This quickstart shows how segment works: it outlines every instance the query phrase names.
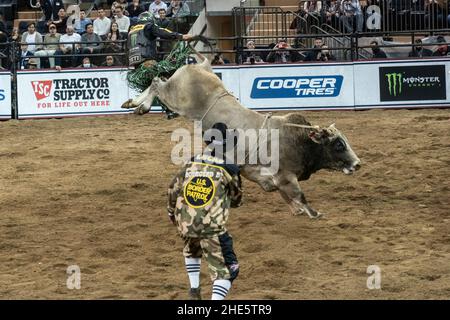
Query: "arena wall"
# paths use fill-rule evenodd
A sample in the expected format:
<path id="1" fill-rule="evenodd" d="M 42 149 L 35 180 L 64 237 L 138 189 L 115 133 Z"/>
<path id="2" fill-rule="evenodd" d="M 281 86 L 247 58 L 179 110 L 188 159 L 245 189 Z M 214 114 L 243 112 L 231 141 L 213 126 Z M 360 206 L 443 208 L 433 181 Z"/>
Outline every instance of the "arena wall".
<path id="1" fill-rule="evenodd" d="M 401 60 L 306 64 L 294 64 L 230 65 L 214 67 L 215 72 L 223 81 L 227 89 L 233 93 L 246 107 L 257 110 L 314 110 L 392 108 L 450 107 L 450 59 L 423 59 L 421 60 Z M 17 75 L 17 115 L 19 119 L 116 114 L 123 114 L 132 111 L 119 108 L 123 102 L 136 96 L 137 92 L 128 87 L 126 79 L 126 68 L 96 68 L 87 70 L 73 69 L 57 72 L 53 70 L 19 71 Z M 11 77 L 9 73 L 0 73 L 0 114 L 3 119 L 11 117 L 11 87 Z M 160 112 L 161 108 L 157 107 L 152 112 Z"/>

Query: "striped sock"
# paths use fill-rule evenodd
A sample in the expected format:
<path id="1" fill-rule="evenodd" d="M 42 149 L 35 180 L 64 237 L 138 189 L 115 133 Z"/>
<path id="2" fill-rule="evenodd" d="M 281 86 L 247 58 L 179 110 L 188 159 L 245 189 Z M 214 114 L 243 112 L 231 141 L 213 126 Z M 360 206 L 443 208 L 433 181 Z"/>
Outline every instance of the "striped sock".
<path id="1" fill-rule="evenodd" d="M 185 258 L 186 270 L 188 274 L 189 279 L 191 288 L 199 288 L 200 272 L 201 258 Z"/>
<path id="2" fill-rule="evenodd" d="M 225 299 L 225 298 L 228 293 L 228 292 L 231 287 L 231 282 L 228 280 L 219 279 L 221 280 L 215 280 L 213 284 L 212 298 L 210 299 L 215 300 L 221 300 Z"/>

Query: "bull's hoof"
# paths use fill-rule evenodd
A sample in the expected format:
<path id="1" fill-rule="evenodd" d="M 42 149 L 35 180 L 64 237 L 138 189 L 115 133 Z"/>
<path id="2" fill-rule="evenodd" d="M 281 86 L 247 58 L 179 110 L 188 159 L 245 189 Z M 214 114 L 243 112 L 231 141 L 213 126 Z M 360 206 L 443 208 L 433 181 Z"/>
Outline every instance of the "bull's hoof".
<path id="1" fill-rule="evenodd" d="M 134 108 L 137 106 L 133 104 L 133 99 L 130 99 L 128 100 L 122 104 L 121 108 L 128 109 Z"/>
<path id="2" fill-rule="evenodd" d="M 151 109 L 147 108 L 143 105 L 142 105 L 138 107 L 134 110 L 134 114 L 138 115 L 142 115 L 149 112 L 150 110 Z"/>
<path id="3" fill-rule="evenodd" d="M 316 215 L 310 215 L 309 217 L 312 219 L 319 219 L 323 217 L 324 215 L 322 213 L 318 212 L 316 212 Z"/>
<path id="4" fill-rule="evenodd" d="M 299 209 L 297 210 L 291 210 L 293 215 L 295 216 L 299 216 L 304 214 L 305 212 L 305 210 L 303 209 Z"/>

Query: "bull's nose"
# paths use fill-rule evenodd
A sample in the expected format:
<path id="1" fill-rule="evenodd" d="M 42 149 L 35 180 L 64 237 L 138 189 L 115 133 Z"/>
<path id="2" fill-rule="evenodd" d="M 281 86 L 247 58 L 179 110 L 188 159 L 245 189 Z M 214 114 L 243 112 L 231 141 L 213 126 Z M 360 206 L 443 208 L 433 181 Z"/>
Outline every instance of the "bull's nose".
<path id="1" fill-rule="evenodd" d="M 360 162 L 357 162 L 354 166 L 355 171 L 360 169 L 361 165 Z"/>

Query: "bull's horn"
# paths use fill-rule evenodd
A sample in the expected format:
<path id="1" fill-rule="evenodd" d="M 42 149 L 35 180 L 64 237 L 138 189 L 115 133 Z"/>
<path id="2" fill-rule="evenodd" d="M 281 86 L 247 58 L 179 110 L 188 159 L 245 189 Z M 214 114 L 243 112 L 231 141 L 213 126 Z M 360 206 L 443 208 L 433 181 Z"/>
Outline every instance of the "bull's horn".
<path id="1" fill-rule="evenodd" d="M 329 127 L 325 129 L 325 130 L 329 132 L 330 135 L 334 135 L 338 133 L 338 129 L 335 127 L 335 123 L 332 123 Z"/>

